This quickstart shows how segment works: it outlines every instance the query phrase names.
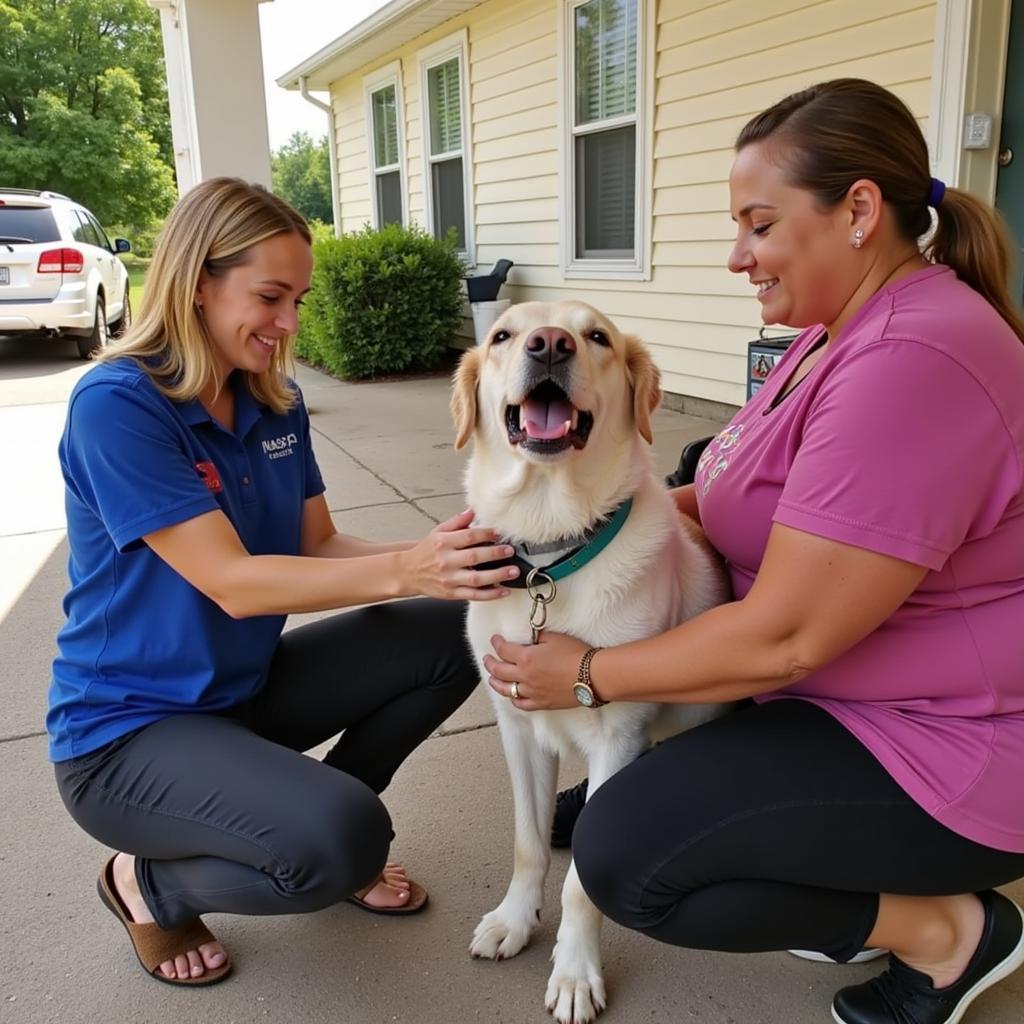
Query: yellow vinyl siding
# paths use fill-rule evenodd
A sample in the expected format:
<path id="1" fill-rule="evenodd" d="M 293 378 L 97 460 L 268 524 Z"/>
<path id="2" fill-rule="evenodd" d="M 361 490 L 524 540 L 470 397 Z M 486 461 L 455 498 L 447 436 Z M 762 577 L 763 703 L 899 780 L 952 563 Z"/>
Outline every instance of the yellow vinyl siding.
<path id="1" fill-rule="evenodd" d="M 503 295 L 515 301 L 576 297 L 594 303 L 651 345 L 668 391 L 733 405 L 743 402 L 747 345 L 760 328 L 759 308 L 748 282 L 725 269 L 735 231 L 729 214 L 727 181 L 736 134 L 750 117 L 784 95 L 827 78 L 847 75 L 871 78 L 894 90 L 927 127 L 937 0 L 717 0 L 654 0 L 654 90 L 651 129 L 653 189 L 649 280 L 563 278 L 560 247 L 561 218 L 572 215 L 561 190 L 562 153 L 567 140 L 560 102 L 565 55 L 558 50 L 562 0 L 490 0 L 333 85 L 344 231 L 360 227 L 370 216 L 363 76 L 383 64 L 400 59 L 403 76 L 406 185 L 410 218 L 425 221 L 418 51 L 466 27 L 469 39 L 470 134 L 473 164 L 476 258 L 480 273 L 501 257 L 516 261 Z"/>
<path id="2" fill-rule="evenodd" d="M 715 400 L 715 394 L 729 393 L 732 405 L 742 402 L 746 370 L 744 348 L 760 327 L 759 310 L 746 281 L 724 269 L 735 231 L 728 210 L 727 181 L 735 136 L 749 117 L 786 94 L 827 78 L 849 75 L 874 79 L 896 91 L 922 119 L 928 108 L 936 4 L 917 0 L 830 0 L 824 3 L 770 0 L 754 5 L 745 0 L 710 3 L 661 0 L 658 15 L 653 186 L 653 277 L 642 289 L 657 294 L 645 297 L 642 333 L 655 347 L 666 390 Z M 678 316 L 671 330 L 660 318 L 669 307 Z M 729 367 L 736 369 L 732 381 L 720 375 Z"/>
<path id="3" fill-rule="evenodd" d="M 564 294 L 564 284 L 559 266 L 560 168 L 561 129 L 558 106 L 560 57 L 556 40 L 561 6 L 552 0 L 526 0 L 522 3 L 489 3 L 480 9 L 495 14 L 470 29 L 477 229 L 477 261 L 482 271 L 501 258 L 513 259 L 516 265 L 501 295 L 515 302 Z"/>
<path id="4" fill-rule="evenodd" d="M 559 192 L 558 174 L 551 174 L 519 179 L 511 182 L 502 180 L 483 184 L 477 181 L 476 195 L 477 203 L 481 206 L 504 202 L 509 203 L 524 200 L 551 199 L 557 200 Z"/>
<path id="5" fill-rule="evenodd" d="M 827 67 L 837 52 L 861 54 L 879 51 L 879 42 L 914 40 L 919 37 L 922 23 L 929 39 L 933 21 L 931 5 L 920 0 L 832 0 L 823 4 L 807 5 L 783 17 L 764 18 L 762 9 L 756 10 L 757 21 L 729 30 L 720 22 L 717 32 L 702 38 L 688 33 L 685 17 L 665 26 L 665 36 L 670 35 L 670 26 L 677 26 L 677 41 L 658 46 L 663 59 L 658 69 L 662 77 L 684 72 L 720 71 L 730 82 L 762 81 L 772 67 L 796 66 L 800 68 Z M 735 1 L 717 8 L 716 12 L 729 8 L 750 10 L 749 3 Z"/>
<path id="6" fill-rule="evenodd" d="M 530 221 L 548 224 L 557 223 L 559 208 L 557 198 L 553 197 L 549 199 L 530 199 L 519 201 L 507 199 L 500 202 L 485 203 L 479 202 L 476 222 L 478 226 L 493 224 L 509 224 L 524 223 Z"/>
<path id="7" fill-rule="evenodd" d="M 557 79 L 558 67 L 554 47 L 545 47 L 544 52 L 550 51 L 550 55 L 525 64 L 516 73 L 516 84 L 519 90 L 553 82 Z M 504 75 L 492 78 L 482 78 L 474 85 L 473 94 L 475 102 L 483 102 L 503 94 L 508 88 L 508 83 Z"/>
<path id="8" fill-rule="evenodd" d="M 335 113 L 334 124 L 341 210 L 341 228 L 344 233 L 361 229 L 371 219 L 371 199 L 369 185 L 369 153 L 368 149 L 365 98 L 361 78 L 350 78 L 332 84 L 331 101 Z"/>

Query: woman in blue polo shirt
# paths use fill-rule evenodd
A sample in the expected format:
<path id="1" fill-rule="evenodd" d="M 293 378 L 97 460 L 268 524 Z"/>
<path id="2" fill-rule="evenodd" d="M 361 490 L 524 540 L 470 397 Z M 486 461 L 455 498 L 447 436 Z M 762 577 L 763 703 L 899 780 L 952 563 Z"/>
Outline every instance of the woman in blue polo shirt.
<path id="1" fill-rule="evenodd" d="M 152 264 L 141 318 L 74 389 L 59 453 L 66 484 L 70 584 L 51 687 L 47 724 L 60 794 L 74 819 L 91 835 L 118 851 L 100 873 L 99 896 L 127 929 L 140 962 L 152 977 L 172 984 L 207 985 L 227 976 L 231 961 L 198 917 L 203 913 L 281 914 L 318 910 L 345 898 L 378 913 L 409 913 L 423 906 L 427 894 L 386 858 L 393 829 L 379 795 L 408 754 L 466 699 L 478 679 L 462 639 L 462 601 L 498 599 L 514 569 L 474 570 L 474 565 L 510 554 L 466 512 L 442 524 L 418 543 L 374 544 L 336 532 L 310 443 L 310 424 L 300 394 L 284 372 L 312 265 L 309 230 L 295 210 L 260 187 L 223 177 L 198 185 L 172 210 Z M 366 606 L 281 635 L 287 613 Z M 322 763 L 300 753 L 342 732 Z M 411 595 L 446 599 L 377 603 Z"/>

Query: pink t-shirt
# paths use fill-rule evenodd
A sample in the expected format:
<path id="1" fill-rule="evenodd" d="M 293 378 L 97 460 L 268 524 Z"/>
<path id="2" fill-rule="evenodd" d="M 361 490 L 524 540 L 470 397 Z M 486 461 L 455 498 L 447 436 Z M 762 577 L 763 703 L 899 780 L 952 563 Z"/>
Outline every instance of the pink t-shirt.
<path id="1" fill-rule="evenodd" d="M 705 451 L 695 480 L 700 512 L 710 539 L 727 559 L 737 599 L 747 594 L 759 568 L 772 522 L 906 560 L 930 570 L 908 601 L 862 642 L 798 684 L 761 698 L 802 697 L 821 705 L 861 739 L 911 797 L 946 827 L 990 847 L 1024 853 L 1024 345 L 982 297 L 943 266 L 917 271 L 875 295 L 862 307 L 808 375 L 772 410 L 770 405 L 804 355 L 823 334 L 820 325 L 804 331 L 773 370 L 762 387 Z"/>

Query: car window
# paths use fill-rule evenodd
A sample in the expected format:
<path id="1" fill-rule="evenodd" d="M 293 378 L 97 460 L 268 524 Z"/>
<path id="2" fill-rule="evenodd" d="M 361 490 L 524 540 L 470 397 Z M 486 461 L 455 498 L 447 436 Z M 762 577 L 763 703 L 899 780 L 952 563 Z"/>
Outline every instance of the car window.
<path id="1" fill-rule="evenodd" d="M 23 207 L 8 205 L 0 205 L 0 238 L 26 238 L 35 243 L 46 243 L 60 240 L 60 234 L 51 209 L 43 207 Z"/>
<path id="2" fill-rule="evenodd" d="M 72 236 L 76 241 L 88 244 L 94 245 L 95 243 L 87 223 L 75 210 L 69 210 L 68 217 Z"/>
<path id="3" fill-rule="evenodd" d="M 97 235 L 100 240 L 98 244 L 110 250 L 113 248 L 107 235 L 102 227 L 92 214 L 85 210 L 86 218 L 93 227 Z"/>
<path id="4" fill-rule="evenodd" d="M 82 229 L 73 231 L 76 240 L 89 244 L 102 247 L 103 243 L 90 220 L 84 212 L 80 210 L 74 210 Z"/>

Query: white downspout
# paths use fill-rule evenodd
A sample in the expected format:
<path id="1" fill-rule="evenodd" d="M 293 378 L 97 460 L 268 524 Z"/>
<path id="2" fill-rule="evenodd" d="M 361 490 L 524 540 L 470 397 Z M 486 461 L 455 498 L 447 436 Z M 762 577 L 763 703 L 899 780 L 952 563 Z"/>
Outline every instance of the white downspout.
<path id="1" fill-rule="evenodd" d="M 302 75 L 299 79 L 300 93 L 304 99 L 325 112 L 328 116 L 328 133 L 329 163 L 331 183 L 332 211 L 335 237 L 341 237 L 341 216 L 339 186 L 336 159 L 336 145 L 333 112 L 331 105 L 322 101 L 310 94 L 307 87 L 307 77 Z"/>

